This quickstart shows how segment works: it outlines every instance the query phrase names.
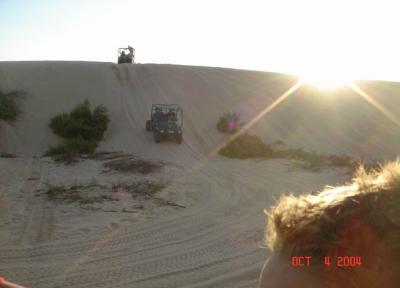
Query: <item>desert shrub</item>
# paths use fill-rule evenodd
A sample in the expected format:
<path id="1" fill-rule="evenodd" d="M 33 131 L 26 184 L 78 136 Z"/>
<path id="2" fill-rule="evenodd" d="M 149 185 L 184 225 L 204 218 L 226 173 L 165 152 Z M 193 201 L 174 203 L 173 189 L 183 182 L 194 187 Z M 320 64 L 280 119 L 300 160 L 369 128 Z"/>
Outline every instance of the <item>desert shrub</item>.
<path id="1" fill-rule="evenodd" d="M 98 141 L 102 140 L 104 133 L 107 129 L 109 121 L 106 108 L 102 105 L 98 106 L 91 112 L 89 101 L 86 99 L 85 101 L 77 106 L 69 113 L 64 113 L 51 119 L 49 126 L 55 134 L 63 138 L 68 139 L 80 138 L 86 140 L 93 140 Z"/>
<path id="2" fill-rule="evenodd" d="M 97 146 L 98 142 L 102 140 L 104 134 L 108 127 L 109 119 L 106 108 L 102 105 L 95 107 L 92 112 L 88 99 L 78 105 L 69 113 L 64 113 L 51 119 L 49 126 L 50 128 L 55 134 L 64 139 L 62 143 L 57 146 L 50 147 L 46 154 L 47 156 L 51 156 L 56 160 L 65 161 L 72 160 L 78 157 L 82 154 L 93 154 Z"/>
<path id="3" fill-rule="evenodd" d="M 240 158 L 238 159 L 253 158 L 264 157 L 271 158 L 276 156 L 276 155 L 273 149 L 256 136 L 251 135 L 243 134 L 231 141 L 226 145 L 219 150 L 219 154 L 231 158 Z"/>
<path id="4" fill-rule="evenodd" d="M 219 132 L 224 133 L 233 133 L 237 131 L 239 127 L 240 115 L 237 113 L 231 112 L 227 112 L 229 113 L 224 113 L 219 119 L 216 127 Z"/>
<path id="5" fill-rule="evenodd" d="M 13 121 L 17 120 L 18 116 L 21 112 L 19 106 L 17 102 L 17 97 L 23 94 L 23 91 L 18 91 L 16 90 L 9 93 L 4 93 L 0 91 L 0 120 L 9 121 Z"/>
<path id="6" fill-rule="evenodd" d="M 339 167 L 350 167 L 354 165 L 353 159 L 347 156 L 329 155 L 306 151 L 301 148 L 293 149 L 295 148 L 287 148 L 281 149 L 275 148 L 283 146 L 265 144 L 261 139 L 256 136 L 243 134 L 228 143 L 219 150 L 219 154 L 226 157 L 239 159 L 254 158 L 278 158 L 298 160 L 294 164 L 304 169 L 316 172 L 323 168 L 332 166 Z"/>
<path id="7" fill-rule="evenodd" d="M 99 141 L 103 139 L 104 134 L 108 127 L 109 119 L 107 112 L 107 110 L 105 106 L 100 105 L 100 106 L 95 107 L 93 111 L 92 118 L 93 123 L 95 123 L 93 131 L 93 135 L 94 139 Z"/>
<path id="8" fill-rule="evenodd" d="M 45 156 L 51 156 L 54 160 L 59 161 L 71 161 L 77 158 L 82 154 L 93 154 L 97 146 L 97 142 L 93 140 L 86 140 L 79 138 L 75 138 L 77 139 L 66 140 L 56 146 L 50 146 Z"/>

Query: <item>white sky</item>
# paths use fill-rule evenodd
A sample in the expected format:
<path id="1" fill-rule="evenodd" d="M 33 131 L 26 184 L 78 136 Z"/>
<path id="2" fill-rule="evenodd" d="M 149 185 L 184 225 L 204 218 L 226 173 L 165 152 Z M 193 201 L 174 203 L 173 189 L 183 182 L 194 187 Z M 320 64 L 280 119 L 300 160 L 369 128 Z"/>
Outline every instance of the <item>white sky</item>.
<path id="1" fill-rule="evenodd" d="M 396 1 L 318 0 L 248 0 L 244 1 L 226 0 L 145 0 L 141 1 L 127 0 L 35 0 L 0 0 L 0 61 L 27 60 L 61 60 L 116 61 L 116 50 L 129 44 L 135 48 L 137 63 L 166 63 L 239 68 L 309 74 L 328 74 L 334 77 L 343 76 L 357 78 L 400 80 L 399 68 L 400 6 Z"/>

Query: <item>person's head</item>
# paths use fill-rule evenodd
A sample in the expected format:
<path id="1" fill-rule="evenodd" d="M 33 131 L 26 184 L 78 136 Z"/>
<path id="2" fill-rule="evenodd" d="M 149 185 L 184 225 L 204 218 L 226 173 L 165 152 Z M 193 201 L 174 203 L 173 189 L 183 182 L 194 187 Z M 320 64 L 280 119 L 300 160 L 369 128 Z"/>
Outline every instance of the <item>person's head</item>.
<path id="1" fill-rule="evenodd" d="M 365 288 L 380 287 L 400 287 L 400 163 L 395 162 L 368 173 L 362 168 L 359 169 L 352 183 L 346 186 L 326 189 L 318 194 L 310 194 L 298 196 L 285 196 L 281 198 L 278 204 L 267 212 L 268 224 L 266 235 L 267 245 L 272 251 L 272 255 L 264 268 L 260 279 L 262 288 L 295 287 L 315 287 L 340 288 L 360 287 Z M 294 268 L 291 261 L 293 256 L 312 256 L 311 268 Z M 359 256 L 362 264 L 353 266 L 354 262 L 343 256 Z M 328 267 L 324 265 L 324 256 L 329 256 L 332 264 Z"/>
<path id="2" fill-rule="evenodd" d="M 124 56 L 126 55 L 125 51 L 122 51 L 121 55 Z"/>

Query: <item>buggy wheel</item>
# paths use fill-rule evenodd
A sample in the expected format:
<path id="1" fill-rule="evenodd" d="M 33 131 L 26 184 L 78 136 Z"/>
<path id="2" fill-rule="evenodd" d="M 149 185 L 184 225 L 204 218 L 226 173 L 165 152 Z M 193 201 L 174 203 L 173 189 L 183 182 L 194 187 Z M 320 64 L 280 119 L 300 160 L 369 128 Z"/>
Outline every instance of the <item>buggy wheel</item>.
<path id="1" fill-rule="evenodd" d="M 151 131 L 151 122 L 152 121 L 148 120 L 146 122 L 146 131 Z"/>
<path id="2" fill-rule="evenodd" d="M 154 140 L 156 143 L 160 143 L 161 139 L 161 134 L 158 132 L 154 132 Z"/>
<path id="3" fill-rule="evenodd" d="M 175 138 L 176 138 L 176 142 L 179 144 L 181 144 L 183 140 L 183 138 L 182 134 L 177 134 Z"/>

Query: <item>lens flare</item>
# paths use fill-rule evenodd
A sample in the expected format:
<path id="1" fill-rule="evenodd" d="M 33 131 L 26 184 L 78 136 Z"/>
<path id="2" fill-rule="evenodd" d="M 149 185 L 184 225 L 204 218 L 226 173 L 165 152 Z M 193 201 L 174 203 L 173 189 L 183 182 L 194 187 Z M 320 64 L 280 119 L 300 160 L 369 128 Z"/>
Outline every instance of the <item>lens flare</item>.
<path id="1" fill-rule="evenodd" d="M 343 87 L 350 86 L 353 82 L 350 77 L 344 76 L 346 75 L 341 75 L 338 73 L 328 73 L 324 72 L 324 73 L 320 72 L 322 73 L 306 73 L 302 75 L 299 77 L 304 83 L 315 87 L 321 89 L 335 89 Z"/>

